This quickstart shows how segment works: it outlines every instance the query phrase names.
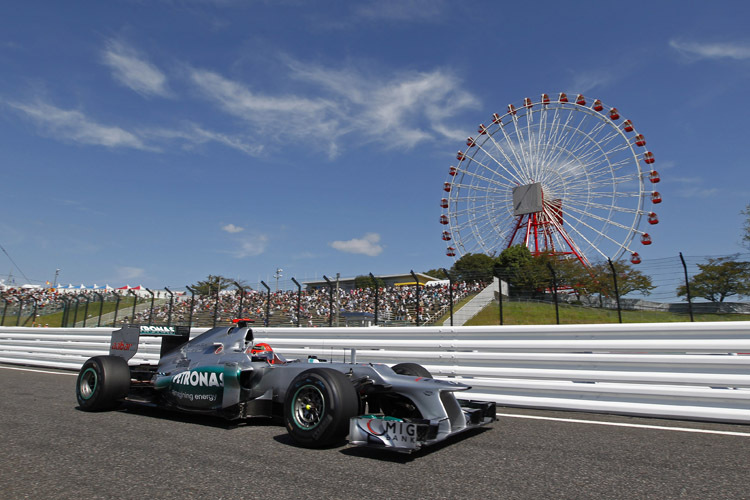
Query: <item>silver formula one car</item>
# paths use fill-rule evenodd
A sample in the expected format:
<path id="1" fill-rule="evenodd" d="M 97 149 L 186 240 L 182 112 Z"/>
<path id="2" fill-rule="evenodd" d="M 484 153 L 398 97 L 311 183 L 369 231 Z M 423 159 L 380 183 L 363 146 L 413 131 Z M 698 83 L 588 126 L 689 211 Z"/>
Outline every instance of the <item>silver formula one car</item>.
<path id="1" fill-rule="evenodd" d="M 286 360 L 267 345 L 254 343 L 252 330 L 244 320 L 236 320 L 236 326 L 213 328 L 189 341 L 188 327 L 129 326 L 113 332 L 109 355 L 90 358 L 83 365 L 77 378 L 76 393 L 80 409 L 87 411 L 100 411 L 114 408 L 124 400 L 191 412 L 219 415 L 229 419 L 256 417 L 281 417 L 292 439 L 303 447 L 324 447 L 338 443 L 348 434 L 349 444 L 410 452 L 470 429 L 485 425 L 495 420 L 495 403 L 455 399 L 454 392 L 470 389 L 466 384 L 434 379 L 423 366 L 412 363 L 403 363 L 390 367 L 385 364 L 347 362 L 327 362 L 311 357 L 306 360 Z M 137 353 L 139 336 L 158 336 L 163 339 L 159 364 L 132 366 L 127 362 Z"/>

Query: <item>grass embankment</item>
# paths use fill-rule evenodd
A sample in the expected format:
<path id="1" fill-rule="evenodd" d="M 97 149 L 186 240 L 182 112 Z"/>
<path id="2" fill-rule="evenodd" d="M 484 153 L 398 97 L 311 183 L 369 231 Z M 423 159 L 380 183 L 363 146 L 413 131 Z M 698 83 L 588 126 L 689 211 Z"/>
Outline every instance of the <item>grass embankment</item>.
<path id="1" fill-rule="evenodd" d="M 22 314 L 20 320 L 21 326 L 31 327 L 31 326 L 54 327 L 62 327 L 63 311 L 50 314 L 44 314 L 41 308 L 33 325 L 29 317 L 30 311 Z M 86 326 L 96 328 L 100 310 L 100 304 L 98 301 L 89 303 Z M 68 326 L 73 326 L 74 316 L 77 323 L 83 322 L 85 310 L 85 303 L 80 303 L 76 315 L 75 305 L 71 306 L 68 316 L 67 323 Z M 133 301 L 120 301 L 118 312 L 118 320 L 127 315 L 129 317 L 132 312 Z M 17 315 L 6 315 L 2 326 L 17 326 Z M 102 309 L 102 315 L 114 312 L 116 303 L 112 302 L 104 302 Z M 111 319 L 109 325 L 102 324 L 101 326 L 111 326 Z"/>
<path id="2" fill-rule="evenodd" d="M 503 325 L 540 325 L 556 323 L 555 308 L 553 304 L 526 302 L 503 302 Z M 585 324 L 618 323 L 618 314 L 616 310 L 601 309 L 566 305 L 559 305 L 560 324 Z M 684 322 L 690 320 L 689 315 L 657 311 L 622 311 L 622 323 Z M 492 303 L 467 322 L 467 326 L 500 325 L 499 308 L 498 303 Z M 693 319 L 697 322 L 716 321 L 743 321 L 750 320 L 749 315 L 735 314 L 695 314 Z"/>

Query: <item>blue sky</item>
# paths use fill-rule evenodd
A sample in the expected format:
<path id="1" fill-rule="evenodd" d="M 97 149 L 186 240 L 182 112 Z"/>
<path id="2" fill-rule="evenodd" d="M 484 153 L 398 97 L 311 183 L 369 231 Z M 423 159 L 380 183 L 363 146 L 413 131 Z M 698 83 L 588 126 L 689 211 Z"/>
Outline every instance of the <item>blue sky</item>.
<path id="1" fill-rule="evenodd" d="M 750 4 L 741 1 L 703 2 L 457 2 L 441 1 L 173 1 L 52 2 L 30 1 L 4 7 L 0 22 L 0 152 L 3 208 L 0 217 L 0 277 L 40 283 L 53 279 L 57 268 L 60 282 L 182 288 L 213 273 L 268 284 L 276 268 L 283 268 L 284 279 L 386 274 L 450 267 L 439 225 L 441 189 L 456 153 L 481 122 L 528 96 L 579 92 L 617 107 L 646 137 L 663 181 L 657 186 L 665 201 L 657 207 L 660 224 L 648 229 L 655 243 L 639 252 L 644 260 L 678 255 L 716 255 L 741 251 L 742 210 L 750 201 L 747 164 L 750 63 Z"/>

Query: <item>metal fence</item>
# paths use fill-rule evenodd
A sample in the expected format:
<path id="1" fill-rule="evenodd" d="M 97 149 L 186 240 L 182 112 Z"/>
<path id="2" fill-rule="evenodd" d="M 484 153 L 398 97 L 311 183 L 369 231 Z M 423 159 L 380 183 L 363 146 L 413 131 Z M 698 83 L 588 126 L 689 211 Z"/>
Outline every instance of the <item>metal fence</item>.
<path id="1" fill-rule="evenodd" d="M 562 263 L 553 262 L 534 270 L 535 277 L 519 275 L 519 271 L 494 267 L 477 271 L 447 270 L 448 283 L 431 286 L 413 283 L 401 286 L 343 290 L 330 281 L 330 286 L 315 290 L 304 290 L 296 279 L 276 280 L 274 290 L 263 282 L 231 286 L 202 296 L 190 288 L 130 291 L 78 291 L 62 293 L 41 291 L 7 290 L 0 295 L 0 326 L 109 326 L 131 323 L 207 327 L 224 324 L 238 317 L 252 318 L 257 325 L 280 327 L 360 326 L 365 325 L 402 326 L 452 325 L 460 308 L 476 314 L 486 307 L 494 308 L 492 313 L 477 320 L 486 324 L 515 324 L 507 309 L 515 303 L 544 303 L 555 313 L 547 319 L 532 318 L 539 323 L 661 321 L 653 316 L 644 319 L 628 312 L 668 312 L 670 321 L 712 321 L 718 319 L 744 319 L 750 312 L 750 278 L 744 268 L 750 268 L 750 253 L 719 256 L 684 256 L 680 254 L 671 258 L 644 260 L 637 265 L 626 262 L 608 262 L 589 266 L 599 274 L 577 279 L 589 281 L 585 287 L 567 277 Z M 706 299 L 706 277 L 717 262 L 747 264 L 737 268 L 719 269 L 710 276 L 717 290 L 714 300 Z M 629 290 L 628 275 L 635 271 L 649 280 L 649 290 Z M 581 310 L 610 311 L 609 315 L 580 320 L 578 316 Z M 491 301 L 465 303 L 484 290 L 491 293 Z"/>

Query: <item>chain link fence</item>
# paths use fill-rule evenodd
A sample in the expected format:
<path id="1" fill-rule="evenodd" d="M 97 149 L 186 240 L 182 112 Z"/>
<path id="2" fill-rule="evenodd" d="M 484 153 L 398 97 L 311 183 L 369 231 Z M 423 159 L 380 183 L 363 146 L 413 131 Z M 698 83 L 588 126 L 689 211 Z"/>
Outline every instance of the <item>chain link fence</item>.
<path id="1" fill-rule="evenodd" d="M 343 288 L 336 280 L 316 289 L 303 288 L 294 278 L 275 281 L 273 288 L 262 282 L 229 285 L 206 294 L 199 294 L 193 288 L 152 290 L 87 290 L 67 291 L 7 288 L 0 293 L 1 326 L 116 326 L 130 323 L 206 327 L 231 324 L 233 318 L 248 318 L 263 326 L 413 326 L 453 324 L 464 307 L 464 317 L 455 324 L 580 323 L 739 320 L 750 318 L 750 253 L 719 256 L 679 256 L 648 260 L 636 265 L 625 262 L 598 262 L 586 267 L 568 262 L 551 260 L 542 265 L 503 269 L 449 271 L 436 282 L 393 286 Z"/>

